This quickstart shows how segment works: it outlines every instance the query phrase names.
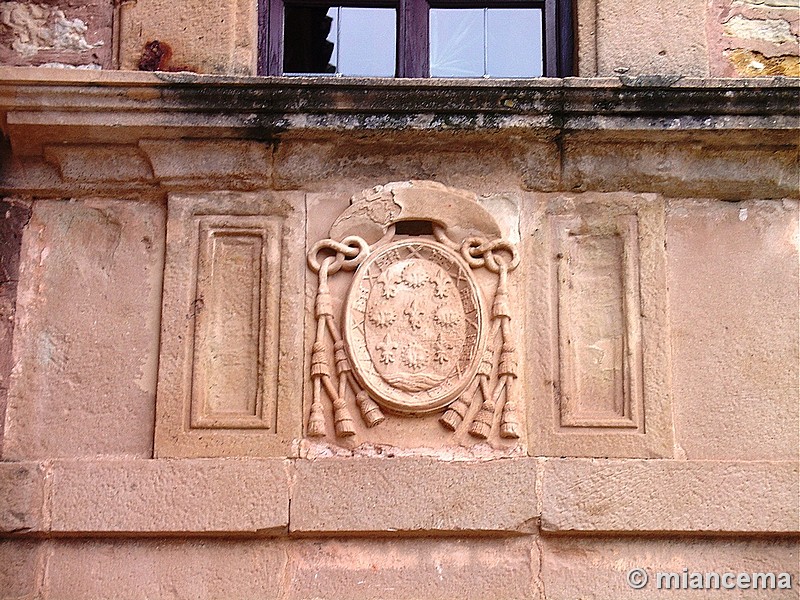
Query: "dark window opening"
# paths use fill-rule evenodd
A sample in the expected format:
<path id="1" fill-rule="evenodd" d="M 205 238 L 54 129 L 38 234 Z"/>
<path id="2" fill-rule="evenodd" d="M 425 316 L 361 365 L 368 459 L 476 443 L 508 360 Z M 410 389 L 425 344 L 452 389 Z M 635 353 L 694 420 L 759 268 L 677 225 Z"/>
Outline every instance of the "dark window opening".
<path id="1" fill-rule="evenodd" d="M 335 4 L 313 0 L 260 0 L 259 31 L 259 73 L 273 75 L 327 74 L 331 75 L 401 77 L 499 77 L 520 78 L 546 76 L 568 76 L 573 74 L 573 21 L 572 0 L 357 0 Z"/>

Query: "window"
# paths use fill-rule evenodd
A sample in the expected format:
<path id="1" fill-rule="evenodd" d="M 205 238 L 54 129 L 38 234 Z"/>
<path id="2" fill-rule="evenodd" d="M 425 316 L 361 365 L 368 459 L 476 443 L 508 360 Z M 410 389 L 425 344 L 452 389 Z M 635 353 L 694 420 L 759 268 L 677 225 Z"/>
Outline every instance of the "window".
<path id="1" fill-rule="evenodd" d="M 259 73 L 266 75 L 334 75 L 398 77 L 560 77 L 573 75 L 573 17 L 571 0 L 338 0 L 259 0 Z"/>

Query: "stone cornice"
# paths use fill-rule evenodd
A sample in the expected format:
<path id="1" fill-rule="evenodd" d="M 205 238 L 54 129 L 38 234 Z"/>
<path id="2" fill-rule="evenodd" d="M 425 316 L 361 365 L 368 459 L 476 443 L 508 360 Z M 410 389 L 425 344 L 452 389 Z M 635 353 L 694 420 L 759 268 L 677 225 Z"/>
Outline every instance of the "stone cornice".
<path id="1" fill-rule="evenodd" d="M 487 131 L 505 129 L 569 132 L 602 130 L 672 132 L 797 129 L 800 124 L 800 80 L 781 78 L 743 79 L 697 79 L 662 76 L 630 78 L 501 80 L 435 80 L 332 78 L 247 78 L 174 73 L 107 72 L 24 68 L 0 68 L 0 113 L 4 114 L 3 129 L 13 137 L 16 127 L 91 127 L 95 129 L 155 128 L 148 136 L 168 137 L 194 130 L 211 130 L 228 136 L 264 139 L 294 131 L 323 130 L 346 131 L 424 130 Z"/>
<path id="2" fill-rule="evenodd" d="M 327 175 L 295 170 L 292 156 L 317 144 L 390 158 L 410 147 L 434 157 L 458 147 L 462 153 L 482 154 L 481 148 L 503 148 L 507 157 L 502 168 L 511 171 L 522 189 L 539 191 L 624 189 L 678 196 L 718 197 L 723 199 L 796 197 L 800 79 L 697 79 L 666 77 L 506 80 L 447 80 L 229 77 L 176 73 L 66 70 L 0 67 L 0 127 L 5 138 L 0 163 L 0 190 L 6 194 L 71 197 L 89 194 L 126 195 L 189 189 L 318 189 Z M 421 174 L 410 169 L 399 178 L 418 178 Z M 694 162 L 690 177 L 678 165 Z M 749 165 L 745 170 L 729 168 L 730 161 Z M 595 154 L 616 160 L 593 161 Z"/>

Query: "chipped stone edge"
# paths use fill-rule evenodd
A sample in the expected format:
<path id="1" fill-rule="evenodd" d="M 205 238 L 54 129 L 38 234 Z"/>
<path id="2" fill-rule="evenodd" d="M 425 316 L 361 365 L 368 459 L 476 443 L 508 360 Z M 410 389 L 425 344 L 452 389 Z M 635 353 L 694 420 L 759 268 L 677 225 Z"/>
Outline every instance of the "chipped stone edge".
<path id="1" fill-rule="evenodd" d="M 690 533 L 709 536 L 757 535 L 796 536 L 800 531 L 800 524 L 788 503 L 797 496 L 797 461 L 713 461 L 558 459 L 535 458 L 497 459 L 504 462 L 529 461 L 535 472 L 530 490 L 533 513 L 525 522 L 494 527 L 484 525 L 471 528 L 467 522 L 439 523 L 417 529 L 399 530 L 393 526 L 392 517 L 373 510 L 365 516 L 365 527 L 357 530 L 336 528 L 293 530 L 291 522 L 297 508 L 292 502 L 302 485 L 321 491 L 334 482 L 326 482 L 325 478 L 335 476 L 336 469 L 325 469 L 337 462 L 380 465 L 381 477 L 393 496 L 402 500 L 406 493 L 403 474 L 411 467 L 418 469 L 421 461 L 434 470 L 440 461 L 432 458 L 399 457 L 395 458 L 323 459 L 190 459 L 173 460 L 157 459 L 69 460 L 0 462 L 0 479 L 23 466 L 27 468 L 33 488 L 42 490 L 41 501 L 32 503 L 27 520 L 31 527 L 0 530 L 0 538 L 83 536 L 102 536 L 135 537 L 143 535 L 188 535 L 254 537 L 360 534 L 391 535 L 462 535 L 466 534 L 521 535 L 540 532 L 547 535 L 615 535 L 626 534 L 669 535 Z M 214 530 L 191 531 L 175 516 L 175 522 L 163 521 L 163 514 L 181 514 L 181 495 L 203 494 L 204 490 L 182 490 L 182 494 L 168 495 L 169 501 L 152 507 L 153 523 L 157 514 L 162 516 L 162 527 L 125 528 L 121 519 L 101 528 L 64 526 L 64 516 L 53 510 L 53 498 L 59 494 L 61 482 L 54 474 L 96 467 L 118 469 L 120 474 L 146 465 L 166 488 L 176 482 L 174 472 L 196 469 L 199 463 L 216 468 L 239 468 L 243 465 L 273 467 L 272 472 L 281 474 L 278 483 L 286 506 L 263 508 L 268 514 L 261 515 L 274 521 L 277 513 L 286 515 L 285 520 L 266 528 L 245 529 L 219 522 Z M 637 470 L 636 479 L 664 486 L 665 469 L 697 470 L 706 474 L 703 502 L 689 513 L 680 512 L 661 497 L 656 517 L 645 519 L 625 519 L 626 512 L 637 510 L 636 503 L 620 502 L 597 513 L 601 492 L 598 487 L 615 485 L 611 479 L 591 477 L 589 483 L 576 469 L 575 461 L 595 475 L 609 468 L 624 478 L 631 469 Z M 724 488 L 726 474 L 738 471 L 754 476 L 751 487 L 759 489 L 758 502 L 765 506 L 787 506 L 787 514 L 780 518 L 765 515 L 758 523 L 743 522 L 736 511 L 720 510 L 730 505 L 731 495 Z M 455 473 L 462 468 L 470 468 L 470 485 L 465 488 L 464 494 L 496 485 L 494 468 L 474 469 L 475 464 L 488 465 L 495 461 L 459 461 L 442 464 Z M 103 514 L 124 514 L 126 498 L 133 492 L 124 485 L 120 476 L 119 483 L 107 486 L 107 497 L 98 498 L 86 511 L 102 509 Z M 564 494 L 552 488 L 555 481 L 570 485 L 570 507 L 561 506 Z M 13 492 L 31 487 L 22 485 L 12 489 L 12 496 L 3 500 L 8 507 L 18 499 Z M 568 508 L 576 515 L 553 520 L 553 515 Z M 314 481 L 303 480 L 303 471 L 314 474 Z M 298 470 L 299 462 L 313 468 Z M 742 494 L 741 503 L 753 502 Z M 710 517 L 708 507 L 718 507 Z M 675 525 L 682 521 L 688 524 L 685 528 Z M 4 525 L 0 505 L 0 528 Z"/>

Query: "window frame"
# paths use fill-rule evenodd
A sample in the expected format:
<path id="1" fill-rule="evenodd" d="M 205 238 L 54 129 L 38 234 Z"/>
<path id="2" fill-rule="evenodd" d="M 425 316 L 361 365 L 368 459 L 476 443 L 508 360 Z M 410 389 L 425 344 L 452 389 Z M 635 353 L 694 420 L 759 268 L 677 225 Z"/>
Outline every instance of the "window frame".
<path id="1" fill-rule="evenodd" d="M 543 28 L 543 77 L 565 77 L 574 75 L 575 53 L 573 0 L 396 0 L 343 0 L 336 4 L 340 6 L 374 8 L 395 8 L 397 12 L 396 78 L 429 78 L 429 8 L 537 8 L 542 10 Z M 332 2 L 324 0 L 259 0 L 258 43 L 258 75 L 283 76 L 283 33 L 285 4 L 296 4 L 306 6 L 329 6 Z"/>

